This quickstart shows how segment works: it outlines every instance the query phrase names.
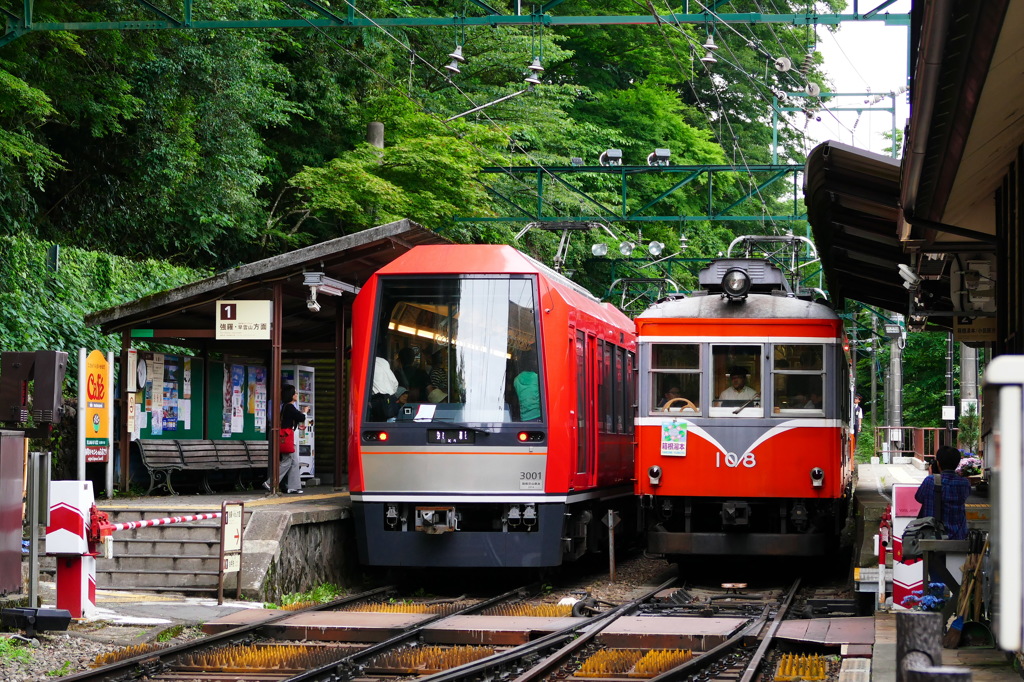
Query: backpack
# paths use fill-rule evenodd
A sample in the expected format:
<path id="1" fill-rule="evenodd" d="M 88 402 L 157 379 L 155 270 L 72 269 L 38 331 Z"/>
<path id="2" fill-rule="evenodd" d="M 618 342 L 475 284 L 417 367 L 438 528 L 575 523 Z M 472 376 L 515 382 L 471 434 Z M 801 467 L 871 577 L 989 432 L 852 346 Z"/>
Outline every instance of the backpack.
<path id="1" fill-rule="evenodd" d="M 941 521 L 935 517 L 930 516 L 912 520 L 903 532 L 902 541 L 902 561 L 921 559 L 924 553 L 920 547 L 920 540 L 933 539 L 941 539 L 945 533 L 945 529 Z"/>

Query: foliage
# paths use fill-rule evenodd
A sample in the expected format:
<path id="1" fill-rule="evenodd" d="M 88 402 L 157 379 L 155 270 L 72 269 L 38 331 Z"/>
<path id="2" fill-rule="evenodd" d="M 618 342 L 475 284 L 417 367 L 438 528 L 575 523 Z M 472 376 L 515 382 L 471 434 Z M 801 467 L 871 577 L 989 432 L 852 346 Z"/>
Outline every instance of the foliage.
<path id="1" fill-rule="evenodd" d="M 904 598 L 902 602 L 903 606 L 912 610 L 925 611 L 940 611 L 945 603 L 945 587 L 944 583 L 932 582 L 927 584 L 927 593 L 923 590 L 917 590 L 912 592 L 912 594 Z"/>
<path id="2" fill-rule="evenodd" d="M 981 474 L 983 465 L 981 460 L 969 453 L 965 453 L 965 457 L 962 457 L 956 469 L 956 473 L 961 476 L 969 476 Z"/>
<path id="3" fill-rule="evenodd" d="M 966 411 L 961 414 L 958 423 L 958 440 L 968 453 L 973 453 L 977 452 L 980 433 L 980 417 L 975 403 L 969 403 Z"/>
<path id="4" fill-rule="evenodd" d="M 8 660 L 26 663 L 31 661 L 32 655 L 23 642 L 12 638 L 5 638 L 0 638 L 0 661 Z"/>
<path id="5" fill-rule="evenodd" d="M 66 247 L 60 251 L 59 267 L 55 272 L 47 266 L 47 253 L 52 244 L 23 235 L 0 236 L 0 250 L 5 256 L 0 262 L 0 308 L 5 312 L 0 318 L 0 351 L 60 350 L 68 353 L 67 386 L 71 394 L 77 390 L 78 348 L 118 351 L 120 347 L 120 338 L 102 335 L 98 328 L 85 326 L 84 317 L 88 314 L 158 291 L 174 287 L 198 279 L 203 272 L 154 260 L 133 261 L 101 253 Z"/>
<path id="6" fill-rule="evenodd" d="M 337 599 L 347 594 L 347 590 L 339 586 L 329 583 L 324 583 L 313 588 L 307 592 L 286 594 L 281 597 L 281 605 L 286 606 L 291 604 L 308 602 L 319 603 L 326 603 Z"/>
<path id="7" fill-rule="evenodd" d="M 183 624 L 177 624 L 163 630 L 157 635 L 156 640 L 158 642 L 167 642 L 179 636 L 183 631 L 185 627 Z"/>
<path id="8" fill-rule="evenodd" d="M 74 663 L 71 661 L 65 661 L 60 667 L 46 672 L 46 676 L 53 677 L 63 677 L 70 674 L 74 669 Z"/>

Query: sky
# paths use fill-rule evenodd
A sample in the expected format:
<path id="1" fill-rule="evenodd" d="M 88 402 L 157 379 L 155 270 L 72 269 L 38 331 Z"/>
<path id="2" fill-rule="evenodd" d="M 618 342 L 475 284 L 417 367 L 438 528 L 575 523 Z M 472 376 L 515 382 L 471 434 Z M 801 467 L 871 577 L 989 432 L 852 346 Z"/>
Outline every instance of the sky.
<path id="1" fill-rule="evenodd" d="M 832 92 L 889 93 L 907 85 L 908 27 L 898 26 L 888 27 L 879 21 L 843 22 L 835 34 L 819 27 L 818 50 L 825 59 L 824 69 L 833 83 Z M 806 130 L 809 147 L 815 142 L 834 140 L 879 153 L 890 144 L 880 135 L 892 129 L 892 115 L 888 111 L 864 112 L 860 116 L 855 112 L 832 112 L 822 111 L 817 114 L 822 120 L 810 123 Z M 831 108 L 864 107 L 878 109 L 890 109 L 892 100 L 887 97 L 869 107 L 864 104 L 867 96 L 835 98 L 827 105 Z M 902 131 L 909 115 L 907 94 L 896 95 L 896 128 Z M 909 12 L 910 0 L 900 0 L 885 10 L 894 14 Z M 859 10 L 865 12 L 880 4 L 882 0 L 859 0 Z M 852 3 L 844 13 L 852 13 Z"/>

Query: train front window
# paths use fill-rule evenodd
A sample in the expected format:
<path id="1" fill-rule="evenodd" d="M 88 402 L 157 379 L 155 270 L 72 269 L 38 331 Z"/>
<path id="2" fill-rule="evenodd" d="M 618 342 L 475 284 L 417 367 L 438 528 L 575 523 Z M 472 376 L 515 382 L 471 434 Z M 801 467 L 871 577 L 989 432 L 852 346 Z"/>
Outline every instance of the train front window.
<path id="1" fill-rule="evenodd" d="M 543 375 L 538 341 L 534 278 L 525 277 L 401 278 L 382 277 L 373 346 L 376 350 L 370 371 L 367 421 L 452 422 L 500 422 L 539 421 L 542 417 Z"/>
<path id="2" fill-rule="evenodd" d="M 657 414 L 668 412 L 673 413 L 700 414 L 700 383 L 701 377 L 699 344 L 675 343 L 652 344 L 651 352 L 650 411 Z"/>
<path id="3" fill-rule="evenodd" d="M 773 414 L 783 416 L 802 416 L 822 414 L 825 408 L 824 401 L 824 347 L 820 344 L 779 344 L 773 347 L 774 400 Z"/>
<path id="4" fill-rule="evenodd" d="M 761 393 L 763 389 L 763 379 L 761 365 L 761 345 L 713 344 L 712 349 L 712 404 L 710 416 L 717 417 L 752 417 L 763 416 Z"/>

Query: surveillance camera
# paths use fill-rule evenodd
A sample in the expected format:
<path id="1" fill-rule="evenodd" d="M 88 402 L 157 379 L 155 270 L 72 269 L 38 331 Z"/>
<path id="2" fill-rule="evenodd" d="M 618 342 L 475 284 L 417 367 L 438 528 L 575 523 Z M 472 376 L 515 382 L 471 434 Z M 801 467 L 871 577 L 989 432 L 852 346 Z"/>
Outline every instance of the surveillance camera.
<path id="1" fill-rule="evenodd" d="M 307 300 L 307 307 L 310 311 L 315 313 L 321 311 L 321 305 L 314 299 L 311 298 Z"/>

